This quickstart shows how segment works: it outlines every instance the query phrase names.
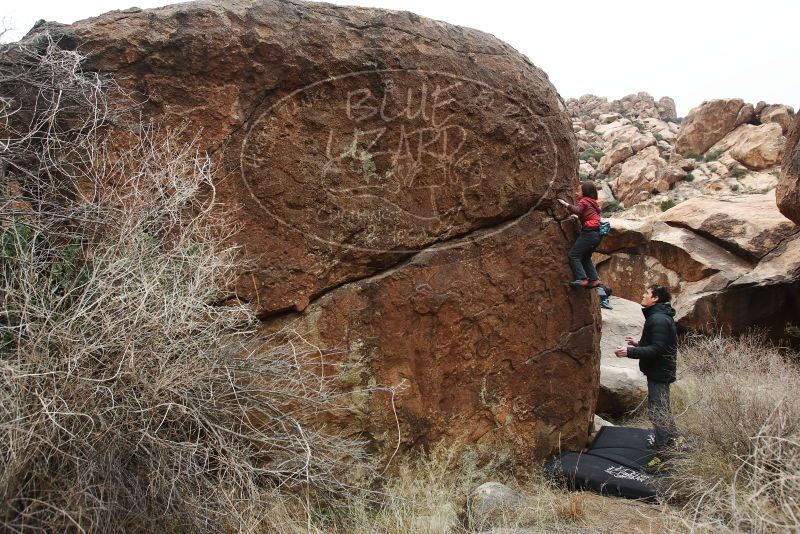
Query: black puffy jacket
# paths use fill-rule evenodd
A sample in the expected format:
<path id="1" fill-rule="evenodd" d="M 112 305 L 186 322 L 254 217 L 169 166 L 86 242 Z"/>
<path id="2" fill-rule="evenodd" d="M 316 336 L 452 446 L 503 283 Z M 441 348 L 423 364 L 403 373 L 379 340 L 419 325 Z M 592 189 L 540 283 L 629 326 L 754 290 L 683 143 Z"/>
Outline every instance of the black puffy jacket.
<path id="1" fill-rule="evenodd" d="M 639 359 L 639 367 L 643 374 L 653 381 L 670 383 L 676 381 L 677 332 L 674 320 L 675 311 L 669 303 L 658 303 L 643 310 L 645 322 L 641 338 L 637 347 L 628 347 L 628 358 Z"/>

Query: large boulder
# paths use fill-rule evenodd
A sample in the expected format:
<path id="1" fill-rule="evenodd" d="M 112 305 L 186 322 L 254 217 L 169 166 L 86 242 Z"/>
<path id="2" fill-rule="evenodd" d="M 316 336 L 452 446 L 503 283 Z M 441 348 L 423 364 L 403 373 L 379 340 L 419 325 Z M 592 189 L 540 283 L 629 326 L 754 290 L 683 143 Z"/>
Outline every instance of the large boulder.
<path id="1" fill-rule="evenodd" d="M 653 222 L 650 220 L 611 218 L 605 218 L 611 227 L 610 233 L 602 239 L 597 251 L 605 254 L 609 254 L 622 249 L 639 247 L 649 242 L 652 235 L 653 227 Z"/>
<path id="2" fill-rule="evenodd" d="M 794 112 L 791 107 L 783 105 L 767 105 L 759 112 L 759 118 L 761 123 L 775 123 L 781 126 L 783 135 L 787 133 L 794 119 Z"/>
<path id="3" fill-rule="evenodd" d="M 347 420 L 349 431 L 368 435 L 390 450 L 397 445 L 396 409 L 403 447 L 433 443 L 442 439 L 463 440 L 514 449 L 524 460 L 546 457 L 558 448 L 558 437 L 570 447 L 587 432 L 597 392 L 598 330 L 595 324 L 595 307 L 586 302 L 586 294 L 566 287 L 565 249 L 561 229 L 543 213 L 534 212 L 499 229 L 491 229 L 429 247 L 406 262 L 368 278 L 348 283 L 314 300 L 300 317 L 290 319 L 311 343 L 340 353 L 344 364 L 359 367 L 353 383 L 355 389 L 372 383 L 395 384 L 405 380 L 408 387 L 391 405 L 391 397 L 379 397 Z"/>
<path id="4" fill-rule="evenodd" d="M 648 197 L 653 192 L 667 192 L 670 186 L 663 173 L 667 166 L 667 162 L 661 158 L 657 147 L 649 146 L 624 162 L 621 167 L 619 176 L 610 183 L 615 197 L 627 205 L 631 205 Z"/>
<path id="5" fill-rule="evenodd" d="M 782 172 L 776 188 L 776 199 L 778 207 L 783 215 L 800 225 L 800 113 L 795 118 L 792 128 L 789 133 L 782 153 L 781 166 Z"/>
<path id="6" fill-rule="evenodd" d="M 682 122 L 680 132 L 676 140 L 674 148 L 676 153 L 683 154 L 690 152 L 701 154 L 705 152 L 735 128 L 740 125 L 750 121 L 753 117 L 753 105 L 747 105 L 740 99 L 721 99 L 706 101 L 692 109 Z"/>
<path id="7" fill-rule="evenodd" d="M 569 291 L 565 257 L 573 236 L 551 216 L 556 196 L 570 196 L 576 187 L 577 163 L 573 127 L 547 75 L 514 49 L 490 35 L 401 12 L 275 0 L 208 0 L 143 11 L 138 9 L 113 12 L 67 26 L 42 24 L 28 40 L 49 29 L 60 46 L 88 53 L 87 69 L 115 76 L 124 89 L 141 95 L 144 118 L 162 122 L 197 137 L 200 149 L 210 151 L 219 179 L 215 192 L 228 217 L 242 229 L 234 238 L 244 249 L 246 269 L 232 291 L 233 297 L 249 302 L 261 317 L 265 333 L 291 324 L 318 347 L 329 363 L 348 366 L 353 411 L 341 421 L 347 432 L 362 434 L 388 455 L 399 445 L 412 448 L 445 438 L 514 448 L 523 463 L 584 443 L 594 409 L 598 378 L 599 315 L 587 292 Z M 407 386 L 396 398 L 380 394 L 364 399 L 359 388 L 375 383 Z"/>
<path id="8" fill-rule="evenodd" d="M 604 155 L 599 162 L 598 170 L 603 173 L 607 173 L 615 165 L 624 161 L 645 148 L 656 144 L 656 138 L 650 132 L 642 131 L 625 119 L 620 119 L 603 126 L 597 127 L 596 131 L 600 132 L 603 136 L 603 147 Z"/>
<path id="9" fill-rule="evenodd" d="M 798 231 L 797 227 L 776 209 L 773 194 L 734 196 L 722 198 L 698 197 L 679 204 L 662 215 L 661 220 L 673 226 L 684 227 L 749 261 L 756 262 L 773 250 L 788 237 Z"/>
<path id="10" fill-rule="evenodd" d="M 674 100 L 670 97 L 664 96 L 658 100 L 657 107 L 659 115 L 659 118 L 665 121 L 676 121 L 677 117 L 676 106 Z"/>
<path id="11" fill-rule="evenodd" d="M 603 250 L 608 256 L 597 265 L 601 278 L 614 289 L 614 295 L 637 301 L 643 288 L 652 283 L 667 285 L 673 293 L 678 322 L 683 328 L 700 331 L 714 331 L 721 329 L 729 332 L 742 333 L 753 327 L 766 327 L 776 339 L 784 336 L 786 324 L 800 324 L 800 302 L 796 297 L 800 288 L 800 228 L 781 215 L 774 203 L 772 194 L 754 195 L 734 197 L 697 197 L 686 201 L 658 216 L 636 223 L 640 227 L 653 227 L 649 234 L 635 228 L 627 239 L 622 235 L 615 236 L 616 243 L 641 243 L 643 236 L 648 236 L 648 242 L 631 247 Z M 617 225 L 619 234 L 625 234 L 625 225 Z"/>
<path id="12" fill-rule="evenodd" d="M 741 125 L 712 146 L 709 152 L 719 153 L 729 151 L 730 156 L 737 162 L 752 170 L 763 170 L 769 168 L 778 163 L 785 140 L 783 136 L 781 126 L 775 123 L 768 123 L 756 126 L 748 124 Z"/>

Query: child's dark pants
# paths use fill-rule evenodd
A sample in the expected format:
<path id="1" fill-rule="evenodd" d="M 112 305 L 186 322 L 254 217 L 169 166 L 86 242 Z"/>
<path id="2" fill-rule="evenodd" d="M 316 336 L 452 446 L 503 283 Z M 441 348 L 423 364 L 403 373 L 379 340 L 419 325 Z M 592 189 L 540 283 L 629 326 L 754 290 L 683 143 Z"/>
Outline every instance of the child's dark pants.
<path id="1" fill-rule="evenodd" d="M 601 240 L 601 237 L 598 230 L 589 231 L 583 229 L 568 254 L 569 262 L 575 280 L 579 280 L 588 279 L 593 281 L 599 279 L 596 269 L 592 262 L 591 257 Z"/>

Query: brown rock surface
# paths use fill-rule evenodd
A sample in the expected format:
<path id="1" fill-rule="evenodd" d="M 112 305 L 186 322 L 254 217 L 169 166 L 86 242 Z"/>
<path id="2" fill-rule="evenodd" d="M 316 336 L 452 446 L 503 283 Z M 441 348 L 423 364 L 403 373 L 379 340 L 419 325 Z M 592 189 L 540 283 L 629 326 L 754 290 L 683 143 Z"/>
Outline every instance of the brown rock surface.
<path id="1" fill-rule="evenodd" d="M 683 311 L 681 321 L 684 326 L 698 330 L 720 328 L 726 331 L 741 332 L 753 327 L 766 328 L 776 338 L 784 337 L 787 326 L 800 324 L 800 232 L 789 238 L 763 259 L 750 271 L 735 278 L 722 289 L 711 287 L 693 290 L 695 301 Z"/>
<path id="2" fill-rule="evenodd" d="M 598 352 L 597 306 L 587 306 L 584 295 L 567 287 L 563 239 L 559 226 L 540 213 L 533 213 L 496 231 L 431 247 L 401 265 L 380 274 L 339 287 L 313 302 L 293 325 L 312 343 L 345 353 L 346 362 L 356 362 L 362 369 L 359 382 L 395 384 L 405 380 L 408 388 L 394 400 L 400 420 L 402 447 L 431 443 L 444 438 L 512 448 L 525 461 L 550 455 L 560 446 L 566 449 L 581 444 L 593 412 L 598 381 Z M 350 430 L 371 435 L 388 451 L 396 446 L 395 424 L 389 398 L 375 398 L 348 422 Z"/>
<path id="3" fill-rule="evenodd" d="M 411 13 L 275 0 L 218 2 L 210 0 L 147 10 L 117 11 L 68 26 L 41 26 L 57 32 L 60 45 L 89 53 L 88 68 L 115 75 L 126 88 L 142 94 L 144 115 L 175 127 L 189 120 L 202 148 L 210 151 L 220 180 L 215 193 L 242 230 L 237 236 L 251 267 L 234 289 L 237 297 L 253 303 L 268 330 L 293 320 L 326 350 L 342 349 L 335 358 L 363 367 L 363 379 L 391 385 L 404 379 L 408 387 L 396 400 L 404 447 L 449 437 L 512 446 L 523 462 L 583 443 L 591 421 L 598 382 L 597 348 L 599 316 L 588 292 L 568 291 L 564 283 L 569 277 L 565 259 L 571 238 L 547 215 L 556 196 L 572 196 L 577 168 L 572 126 L 548 77 L 512 48 L 488 34 L 418 17 Z M 395 423 L 387 399 L 356 399 L 349 427 L 370 437 L 386 452 L 394 449 Z"/>
<path id="4" fill-rule="evenodd" d="M 62 46 L 78 46 L 89 55 L 89 68 L 116 74 L 128 87 L 146 95 L 145 113 L 173 125 L 191 120 L 193 132 L 201 129 L 201 147 L 213 151 L 219 172 L 227 177 L 216 190 L 219 197 L 236 215 L 243 229 L 238 239 L 259 265 L 242 278 L 236 294 L 255 303 L 263 314 L 293 308 L 302 309 L 311 298 L 341 283 L 374 273 L 429 245 L 521 215 L 545 195 L 572 187 L 574 139 L 556 93 L 545 74 L 512 48 L 488 34 L 420 18 L 412 14 L 298 2 L 237 0 L 232 2 L 194 2 L 145 11 L 114 12 L 60 29 Z"/>
<path id="5" fill-rule="evenodd" d="M 615 218 L 604 218 L 611 226 L 611 232 L 603 238 L 597 250 L 602 253 L 608 254 L 621 249 L 638 247 L 649 242 L 652 235 L 653 227 L 653 221 L 649 220 L 639 220 Z"/>
<path id="6" fill-rule="evenodd" d="M 675 143 L 675 152 L 681 154 L 692 152 L 702 154 L 736 127 L 750 120 L 753 114 L 753 108 L 749 105 L 745 106 L 744 102 L 740 99 L 724 99 L 707 101 L 692 109 L 681 124 L 680 132 Z"/>
<path id="7" fill-rule="evenodd" d="M 676 107 L 674 100 L 670 97 L 665 96 L 658 100 L 657 107 L 659 114 L 660 119 L 666 121 L 673 121 L 677 120 L 677 116 Z"/>
<path id="8" fill-rule="evenodd" d="M 784 146 L 781 159 L 781 175 L 776 188 L 776 199 L 779 211 L 800 226 L 800 114 L 797 114 Z"/>
<path id="9" fill-rule="evenodd" d="M 782 134 L 781 126 L 775 123 L 769 123 L 756 126 L 748 124 L 741 125 L 728 134 L 711 148 L 708 152 L 718 152 L 729 151 L 730 156 L 737 162 L 752 170 L 763 170 L 769 168 L 778 163 L 785 139 Z"/>
<path id="10" fill-rule="evenodd" d="M 644 290 L 649 284 L 657 284 L 666 286 L 676 293 L 680 288 L 681 281 L 679 275 L 666 267 L 654 257 L 646 254 L 644 247 L 634 251 L 613 253 L 608 259 L 597 265 L 598 273 L 602 281 L 613 289 L 613 294 L 628 300 L 639 301 Z"/>
<path id="11" fill-rule="evenodd" d="M 781 105 L 767 105 L 758 114 L 759 118 L 762 123 L 775 123 L 780 125 L 782 129 L 782 133 L 785 135 L 791 126 L 794 118 L 794 112 L 789 106 Z"/>
<path id="12" fill-rule="evenodd" d="M 688 200 L 665 212 L 660 219 L 671 225 L 687 228 L 747 260 L 756 262 L 770 252 L 783 241 L 798 230 L 792 222 L 781 215 L 775 207 L 772 194 L 719 198 L 699 197 Z"/>
<path id="13" fill-rule="evenodd" d="M 657 148 L 650 146 L 642 150 L 622 164 L 619 175 L 611 184 L 615 197 L 627 205 L 631 205 L 648 196 L 654 191 L 663 192 L 669 190 L 670 183 L 663 177 L 663 171 L 667 166 L 667 162 L 661 158 Z"/>
<path id="14" fill-rule="evenodd" d="M 748 263 L 725 249 L 705 239 L 694 232 L 685 228 L 673 227 L 663 223 L 657 223 L 652 237 L 649 243 L 647 253 L 660 261 L 662 265 L 677 273 L 681 280 L 685 282 L 694 282 L 707 278 L 719 271 L 744 273 L 750 268 Z"/>

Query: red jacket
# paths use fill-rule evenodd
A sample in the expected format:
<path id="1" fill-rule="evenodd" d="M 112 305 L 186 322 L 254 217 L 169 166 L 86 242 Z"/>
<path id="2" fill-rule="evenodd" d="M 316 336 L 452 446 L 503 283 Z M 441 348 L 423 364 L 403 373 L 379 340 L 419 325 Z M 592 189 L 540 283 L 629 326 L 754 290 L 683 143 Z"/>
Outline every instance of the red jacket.
<path id="1" fill-rule="evenodd" d="M 577 205 L 569 205 L 565 207 L 572 213 L 578 216 L 583 229 L 594 229 L 599 228 L 601 220 L 601 209 L 597 201 L 589 197 L 581 197 L 579 200 Z"/>

